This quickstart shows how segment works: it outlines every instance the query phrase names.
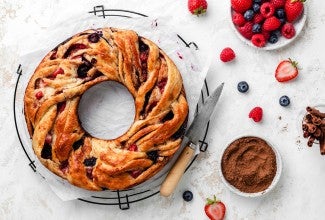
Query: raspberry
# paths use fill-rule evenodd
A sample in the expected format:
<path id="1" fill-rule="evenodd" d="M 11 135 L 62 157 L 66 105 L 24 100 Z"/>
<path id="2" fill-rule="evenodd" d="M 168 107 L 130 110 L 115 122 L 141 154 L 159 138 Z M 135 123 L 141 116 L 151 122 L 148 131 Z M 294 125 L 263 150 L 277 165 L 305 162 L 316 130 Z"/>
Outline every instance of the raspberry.
<path id="1" fill-rule="evenodd" d="M 244 25 L 246 21 L 243 15 L 239 13 L 235 12 L 232 14 L 232 20 L 234 24 L 238 26 L 242 26 Z"/>
<path id="2" fill-rule="evenodd" d="M 266 2 L 262 4 L 260 10 L 261 14 L 266 18 L 268 18 L 272 16 L 274 14 L 275 10 L 274 6 L 268 2 Z"/>
<path id="3" fill-rule="evenodd" d="M 248 22 L 244 24 L 244 26 L 238 28 L 238 30 L 242 36 L 243 36 L 248 39 L 251 39 L 252 35 L 253 37 L 252 27 L 253 29 L 253 24 L 252 22 Z"/>
<path id="4" fill-rule="evenodd" d="M 256 34 L 254 35 L 253 35 L 251 40 L 254 45 L 258 47 L 264 47 L 266 43 L 266 41 L 263 34 Z"/>
<path id="5" fill-rule="evenodd" d="M 235 58 L 235 54 L 233 50 L 231 48 L 227 47 L 223 49 L 220 54 L 220 60 L 224 62 L 228 62 L 234 59 Z"/>
<path id="6" fill-rule="evenodd" d="M 293 24 L 289 23 L 286 23 L 286 25 L 285 23 L 281 29 L 281 33 L 285 38 L 290 39 L 295 36 L 295 34 L 296 32 L 294 27 Z"/>
<path id="7" fill-rule="evenodd" d="M 260 122 L 262 120 L 263 114 L 263 109 L 260 107 L 256 107 L 252 109 L 249 114 L 249 118 L 251 118 L 256 122 Z"/>
<path id="8" fill-rule="evenodd" d="M 136 144 L 131 144 L 128 148 L 129 151 L 138 151 L 138 148 Z"/>
<path id="9" fill-rule="evenodd" d="M 254 24 L 258 24 L 262 23 L 265 19 L 262 14 L 256 14 L 253 19 Z"/>
<path id="10" fill-rule="evenodd" d="M 270 37 L 270 32 L 263 30 L 261 34 L 264 36 L 265 41 L 267 41 Z"/>
<path id="11" fill-rule="evenodd" d="M 36 93 L 35 96 L 39 101 L 44 95 L 42 91 L 40 91 Z"/>
<path id="12" fill-rule="evenodd" d="M 273 31 L 277 29 L 281 26 L 281 23 L 279 19 L 274 16 L 271 17 L 266 19 L 264 23 L 263 24 L 263 29 L 267 31 Z"/>
<path id="13" fill-rule="evenodd" d="M 284 7 L 286 0 L 270 0 L 270 2 L 277 10 L 277 8 L 281 8 Z"/>

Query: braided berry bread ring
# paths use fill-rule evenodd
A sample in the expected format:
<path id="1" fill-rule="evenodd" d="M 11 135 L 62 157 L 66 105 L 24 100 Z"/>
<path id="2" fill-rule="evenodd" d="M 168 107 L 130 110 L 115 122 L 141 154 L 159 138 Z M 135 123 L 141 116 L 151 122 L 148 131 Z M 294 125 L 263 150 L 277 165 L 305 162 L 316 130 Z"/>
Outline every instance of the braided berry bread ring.
<path id="1" fill-rule="evenodd" d="M 39 159 L 50 171 L 67 180 L 74 185 L 85 189 L 98 191 L 104 189 L 118 190 L 126 189 L 139 184 L 150 178 L 160 170 L 176 152 L 181 143 L 187 120 L 188 108 L 181 76 L 177 68 L 170 58 L 156 45 L 149 40 L 139 36 L 133 31 L 110 28 L 84 31 L 66 40 L 46 55 L 36 69 L 27 86 L 24 99 L 24 109 L 26 122 L 32 141 L 33 150 Z M 124 85 L 134 98 L 135 106 L 135 117 L 134 122 L 126 133 L 113 140 L 103 140 L 91 136 L 82 128 L 78 116 L 78 104 L 83 93 L 92 86 L 107 80 L 115 81 Z"/>

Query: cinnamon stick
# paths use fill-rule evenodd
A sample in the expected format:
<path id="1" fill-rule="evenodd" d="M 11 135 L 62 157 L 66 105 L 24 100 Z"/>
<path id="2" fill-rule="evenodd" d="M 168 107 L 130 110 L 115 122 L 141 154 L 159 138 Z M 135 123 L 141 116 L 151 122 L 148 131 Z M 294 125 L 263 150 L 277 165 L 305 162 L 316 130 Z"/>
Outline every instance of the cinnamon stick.
<path id="1" fill-rule="evenodd" d="M 306 125 L 308 129 L 307 131 L 310 133 L 314 133 L 317 129 L 316 125 L 309 123 L 306 124 Z"/>
<path id="2" fill-rule="evenodd" d="M 307 143 L 307 146 L 312 147 L 313 144 L 315 140 L 315 137 L 314 136 L 310 136 Z"/>
<path id="3" fill-rule="evenodd" d="M 321 118 L 325 118 L 325 113 L 323 113 L 316 109 L 312 107 L 309 106 L 306 108 L 307 112 L 308 112 L 313 115 Z"/>
<path id="4" fill-rule="evenodd" d="M 325 155 L 325 134 L 323 133 L 320 140 L 320 151 L 321 155 Z"/>

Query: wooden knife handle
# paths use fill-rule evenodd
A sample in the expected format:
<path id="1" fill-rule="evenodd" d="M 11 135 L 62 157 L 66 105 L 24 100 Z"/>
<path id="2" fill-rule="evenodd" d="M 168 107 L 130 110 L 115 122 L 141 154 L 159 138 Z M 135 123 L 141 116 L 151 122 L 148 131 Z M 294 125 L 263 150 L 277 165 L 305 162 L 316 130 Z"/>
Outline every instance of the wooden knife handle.
<path id="1" fill-rule="evenodd" d="M 181 178 L 187 166 L 193 157 L 195 150 L 191 148 L 187 145 L 183 150 L 173 166 L 169 172 L 166 178 L 162 184 L 160 190 L 160 194 L 163 196 L 167 197 L 172 194 Z"/>

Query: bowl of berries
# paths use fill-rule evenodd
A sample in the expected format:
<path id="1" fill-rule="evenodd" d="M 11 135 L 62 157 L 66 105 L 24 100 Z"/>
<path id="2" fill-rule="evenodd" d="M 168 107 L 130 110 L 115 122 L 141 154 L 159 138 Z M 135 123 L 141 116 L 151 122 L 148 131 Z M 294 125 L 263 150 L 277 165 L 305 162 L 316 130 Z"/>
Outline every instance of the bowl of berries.
<path id="1" fill-rule="evenodd" d="M 231 26 L 236 34 L 242 41 L 251 46 L 260 48 L 266 50 L 271 50 L 278 49 L 287 45 L 296 39 L 301 32 L 305 23 L 307 15 L 307 11 L 304 4 L 305 0 L 231 0 L 230 14 L 231 16 Z"/>

